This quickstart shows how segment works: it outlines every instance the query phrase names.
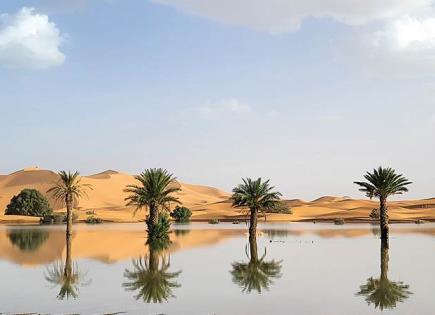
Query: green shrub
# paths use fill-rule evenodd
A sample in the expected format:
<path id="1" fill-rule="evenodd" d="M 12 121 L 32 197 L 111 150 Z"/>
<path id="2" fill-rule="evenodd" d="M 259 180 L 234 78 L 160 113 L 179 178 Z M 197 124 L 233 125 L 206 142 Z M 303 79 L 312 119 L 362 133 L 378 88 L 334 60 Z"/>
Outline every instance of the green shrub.
<path id="1" fill-rule="evenodd" d="M 12 215 L 35 216 L 39 216 L 39 217 L 53 213 L 52 210 L 46 197 L 37 190 L 33 189 L 24 189 L 17 195 L 12 198 L 10 202 L 5 211 L 5 215 Z"/>
<path id="2" fill-rule="evenodd" d="M 292 211 L 285 201 L 280 201 L 275 204 L 275 207 L 272 208 L 267 210 L 266 213 L 277 213 L 288 214 L 292 214 Z"/>
<path id="3" fill-rule="evenodd" d="M 159 217 L 158 222 L 155 226 L 150 222 L 149 218 L 147 218 L 146 223 L 147 225 L 148 239 L 151 243 L 157 240 L 161 240 L 165 239 L 169 240 L 169 236 L 170 224 L 169 217 L 165 214 L 161 214 Z"/>
<path id="4" fill-rule="evenodd" d="M 218 224 L 221 222 L 217 219 L 212 219 L 207 222 L 210 224 Z"/>
<path id="5" fill-rule="evenodd" d="M 86 221 L 85 222 L 89 224 L 99 224 L 103 222 L 104 221 L 100 218 L 96 217 L 93 215 L 89 215 L 86 219 Z"/>
<path id="6" fill-rule="evenodd" d="M 369 217 L 373 219 L 378 219 L 380 218 L 380 214 L 379 209 L 375 208 L 370 212 Z"/>
<path id="7" fill-rule="evenodd" d="M 343 218 L 335 218 L 334 220 L 334 224 L 337 225 L 344 225 L 345 222 Z"/>
<path id="8" fill-rule="evenodd" d="M 190 209 L 186 207 L 182 206 L 176 206 L 176 207 L 170 214 L 170 215 L 176 222 L 183 223 L 189 222 L 192 215 L 192 213 Z"/>

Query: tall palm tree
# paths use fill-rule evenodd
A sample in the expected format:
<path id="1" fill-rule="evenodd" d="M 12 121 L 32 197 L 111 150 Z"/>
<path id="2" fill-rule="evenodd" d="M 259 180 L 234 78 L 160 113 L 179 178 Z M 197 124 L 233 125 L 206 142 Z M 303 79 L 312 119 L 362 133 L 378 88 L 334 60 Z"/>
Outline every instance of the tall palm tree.
<path id="1" fill-rule="evenodd" d="M 365 193 L 371 199 L 374 197 L 379 198 L 380 202 L 380 219 L 381 239 L 388 239 L 389 235 L 388 216 L 387 198 L 392 195 L 402 194 L 408 191 L 407 185 L 413 184 L 401 174 L 397 174 L 394 169 L 379 167 L 378 169 L 374 169 L 373 173 L 367 172 L 364 176 L 367 182 L 353 182 L 362 188 L 358 189 Z"/>
<path id="2" fill-rule="evenodd" d="M 383 239 L 381 245 L 381 265 L 380 263 L 381 272 L 380 277 L 376 279 L 372 277 L 368 279 L 366 283 L 360 286 L 360 291 L 355 295 L 360 296 L 364 296 L 366 301 L 369 305 L 374 303 L 375 308 L 386 309 L 394 309 L 398 302 L 403 302 L 413 293 L 409 291 L 409 286 L 400 281 L 395 282 L 388 279 L 389 248 L 388 244 L 388 240 Z"/>
<path id="3" fill-rule="evenodd" d="M 77 204 L 79 199 L 83 197 L 87 197 L 87 191 L 88 189 L 92 190 L 92 185 L 88 184 L 83 184 L 79 175 L 81 175 L 77 171 L 73 173 L 64 171 L 61 171 L 58 173 L 59 179 L 52 188 L 47 191 L 47 193 L 51 194 L 56 201 L 60 202 L 66 206 L 67 212 L 67 229 L 66 234 L 67 244 L 72 235 L 72 212 L 73 206 Z"/>
<path id="4" fill-rule="evenodd" d="M 124 200 L 127 201 L 127 206 L 132 206 L 136 208 L 134 213 L 143 208 L 149 210 L 149 216 L 148 221 L 151 227 L 156 226 L 159 220 L 159 213 L 160 209 L 169 211 L 169 206 L 171 202 L 176 203 L 181 203 L 173 194 L 181 190 L 176 183 L 176 178 L 170 173 L 168 171 L 161 168 L 153 168 L 146 170 L 139 175 L 135 176 L 135 179 L 140 182 L 140 185 L 128 185 L 124 191 L 125 192 L 131 194 Z"/>
<path id="5" fill-rule="evenodd" d="M 56 286 L 60 286 L 60 290 L 57 298 L 61 300 L 65 299 L 65 298 L 69 299 L 71 297 L 75 299 L 78 297 L 79 286 L 89 284 L 89 282 L 85 281 L 86 273 L 81 272 L 78 267 L 77 263 L 73 263 L 71 253 L 71 239 L 66 241 L 66 256 L 65 263 L 59 261 L 50 266 L 48 266 L 44 275 L 46 280 Z"/>
<path id="6" fill-rule="evenodd" d="M 274 187 L 269 185 L 269 180 L 263 182 L 261 178 L 254 180 L 247 178 L 246 179 L 242 178 L 243 183 L 233 189 L 232 202 L 233 207 L 240 208 L 249 208 L 250 220 L 249 235 L 255 239 L 256 233 L 258 212 L 264 212 L 268 210 L 276 208 L 279 205 L 281 193 L 273 191 Z"/>
<path id="7" fill-rule="evenodd" d="M 149 252 L 148 256 L 140 257 L 132 261 L 133 266 L 133 270 L 125 270 L 124 277 L 129 280 L 122 285 L 127 291 L 137 291 L 135 298 L 137 300 L 142 300 L 147 303 L 161 303 L 174 296 L 172 289 L 182 286 L 174 280 L 180 275 L 181 271 L 175 272 L 170 272 L 170 259 L 166 256 L 161 254 L 161 248 L 156 248 L 152 243 L 148 243 L 149 248 Z"/>
<path id="8" fill-rule="evenodd" d="M 276 279 L 281 277 L 281 261 L 277 261 L 273 260 L 269 261 L 265 261 L 266 249 L 264 253 L 261 257 L 258 256 L 257 243 L 254 237 L 249 237 L 250 251 L 249 255 L 246 247 L 246 254 L 249 259 L 249 262 L 234 262 L 232 265 L 232 269 L 231 273 L 233 278 L 233 282 L 237 284 L 242 288 L 242 292 L 250 293 L 253 289 L 259 293 L 264 289 L 268 290 L 273 281 L 272 279 Z"/>

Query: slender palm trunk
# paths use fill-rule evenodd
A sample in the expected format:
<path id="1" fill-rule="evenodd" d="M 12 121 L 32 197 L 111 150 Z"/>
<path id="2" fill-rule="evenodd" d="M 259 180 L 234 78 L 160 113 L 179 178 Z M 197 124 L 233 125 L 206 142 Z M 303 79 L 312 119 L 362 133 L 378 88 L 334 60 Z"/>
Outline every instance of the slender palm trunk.
<path id="1" fill-rule="evenodd" d="M 66 219 L 67 223 L 66 232 L 66 240 L 67 244 L 71 241 L 72 233 L 72 200 L 71 196 L 67 195 L 66 198 L 67 217 Z"/>
<path id="2" fill-rule="evenodd" d="M 253 238 L 256 242 L 256 238 L 257 220 L 257 216 L 258 212 L 257 209 L 253 208 L 251 209 L 250 210 L 250 218 L 249 235 L 250 239 Z"/>
<path id="3" fill-rule="evenodd" d="M 67 233 L 66 246 L 66 256 L 65 263 L 64 276 L 66 277 L 70 277 L 72 273 L 72 257 L 71 253 L 72 245 L 72 239 L 70 236 L 69 238 Z"/>
<path id="4" fill-rule="evenodd" d="M 385 197 L 381 196 L 380 199 L 380 225 L 381 235 L 381 239 L 386 240 L 389 238 L 389 225 L 388 221 L 389 221 L 388 215 L 387 200 Z"/>
<path id="5" fill-rule="evenodd" d="M 381 273 L 380 277 L 381 281 L 389 280 L 388 279 L 388 273 L 389 253 L 389 243 L 388 239 L 382 239 L 381 242 Z"/>

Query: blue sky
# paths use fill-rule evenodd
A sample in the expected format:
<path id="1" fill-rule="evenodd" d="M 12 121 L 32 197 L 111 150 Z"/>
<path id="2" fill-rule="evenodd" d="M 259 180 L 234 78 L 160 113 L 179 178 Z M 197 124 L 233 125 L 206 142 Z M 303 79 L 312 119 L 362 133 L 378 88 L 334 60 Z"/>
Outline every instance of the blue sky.
<path id="1" fill-rule="evenodd" d="M 434 197 L 435 169 L 433 164 L 435 121 L 435 15 L 430 0 L 350 1 L 324 0 L 290 1 L 234 0 L 210 1 L 190 0 L 123 1 L 115 0 L 67 0 L 17 1 L 5 0 L 0 3 L 0 146 L 4 149 L 0 166 L 0 173 L 6 174 L 31 165 L 49 169 L 79 169 L 84 175 L 110 169 L 134 173 L 149 167 L 165 167 L 175 173 L 182 181 L 210 185 L 229 190 L 244 176 L 269 178 L 286 197 L 311 199 L 325 194 L 361 196 L 351 182 L 361 178 L 364 171 L 380 165 L 395 167 L 415 182 L 407 198 Z"/>

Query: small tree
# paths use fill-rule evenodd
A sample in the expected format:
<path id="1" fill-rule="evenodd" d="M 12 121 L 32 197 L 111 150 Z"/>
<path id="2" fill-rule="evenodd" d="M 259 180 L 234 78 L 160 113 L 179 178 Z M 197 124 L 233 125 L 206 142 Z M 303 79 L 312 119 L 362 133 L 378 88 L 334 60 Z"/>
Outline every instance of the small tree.
<path id="1" fill-rule="evenodd" d="M 46 197 L 37 190 L 33 189 L 24 189 L 17 195 L 12 198 L 10 202 L 5 211 L 5 215 L 13 215 L 36 216 L 44 216 L 52 213 L 52 210 Z"/>
<path id="2" fill-rule="evenodd" d="M 183 223 L 189 222 L 192 215 L 192 213 L 190 209 L 186 207 L 182 206 L 176 206 L 176 207 L 170 214 L 170 215 L 176 222 Z"/>

